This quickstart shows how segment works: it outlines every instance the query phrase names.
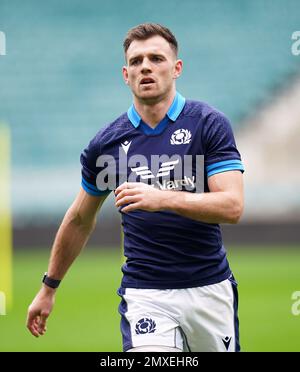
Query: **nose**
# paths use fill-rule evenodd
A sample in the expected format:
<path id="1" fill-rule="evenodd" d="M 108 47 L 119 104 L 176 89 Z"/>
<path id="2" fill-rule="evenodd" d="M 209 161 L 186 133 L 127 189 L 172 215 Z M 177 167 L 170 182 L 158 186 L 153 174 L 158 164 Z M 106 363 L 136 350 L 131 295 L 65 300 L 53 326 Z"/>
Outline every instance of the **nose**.
<path id="1" fill-rule="evenodd" d="M 151 72 L 151 64 L 148 58 L 144 58 L 142 64 L 142 71 L 143 73 L 150 72 Z"/>

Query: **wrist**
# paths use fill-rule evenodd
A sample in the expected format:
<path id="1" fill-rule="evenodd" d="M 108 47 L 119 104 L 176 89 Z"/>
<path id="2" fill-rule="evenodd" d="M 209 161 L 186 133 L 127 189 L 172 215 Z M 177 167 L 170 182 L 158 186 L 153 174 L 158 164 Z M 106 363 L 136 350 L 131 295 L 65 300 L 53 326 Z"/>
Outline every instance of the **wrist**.
<path id="1" fill-rule="evenodd" d="M 48 276 L 47 272 L 46 272 L 43 277 L 42 281 L 45 287 L 47 287 L 53 290 L 54 289 L 58 288 L 58 287 L 60 284 L 61 280 L 53 278 L 54 277 Z"/>
<path id="2" fill-rule="evenodd" d="M 58 288 L 52 288 L 43 283 L 42 286 L 41 290 L 43 294 L 47 296 L 51 295 L 51 296 L 55 294 L 57 289 Z"/>
<path id="3" fill-rule="evenodd" d="M 178 192 L 174 191 L 170 191 L 164 190 L 162 191 L 161 210 L 169 210 L 174 211 L 176 208 L 177 200 L 177 196 Z"/>

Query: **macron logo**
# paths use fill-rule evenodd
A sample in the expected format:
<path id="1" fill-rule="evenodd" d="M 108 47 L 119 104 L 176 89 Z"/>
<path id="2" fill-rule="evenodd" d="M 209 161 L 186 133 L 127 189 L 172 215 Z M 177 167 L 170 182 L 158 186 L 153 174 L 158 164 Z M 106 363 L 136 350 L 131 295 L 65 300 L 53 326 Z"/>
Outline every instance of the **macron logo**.
<path id="1" fill-rule="evenodd" d="M 222 338 L 223 343 L 227 351 L 228 351 L 230 345 L 231 339 L 232 338 L 227 336 L 224 338 Z"/>
<path id="2" fill-rule="evenodd" d="M 132 142 L 133 141 L 128 142 L 130 141 L 126 141 L 122 143 L 121 144 L 121 145 L 125 153 L 127 154 L 130 146 Z"/>

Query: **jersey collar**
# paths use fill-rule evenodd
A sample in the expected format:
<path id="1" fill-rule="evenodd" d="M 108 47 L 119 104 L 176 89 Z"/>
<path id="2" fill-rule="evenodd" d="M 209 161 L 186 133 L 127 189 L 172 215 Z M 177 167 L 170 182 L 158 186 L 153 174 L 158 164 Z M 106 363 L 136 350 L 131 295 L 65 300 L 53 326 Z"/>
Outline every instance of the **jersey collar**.
<path id="1" fill-rule="evenodd" d="M 175 122 L 182 111 L 184 107 L 186 101 L 184 97 L 177 92 L 176 91 L 176 95 L 167 113 L 167 116 L 174 122 Z M 142 119 L 136 110 L 133 104 L 132 104 L 128 110 L 127 113 L 128 118 L 134 127 L 137 128 L 140 124 Z"/>

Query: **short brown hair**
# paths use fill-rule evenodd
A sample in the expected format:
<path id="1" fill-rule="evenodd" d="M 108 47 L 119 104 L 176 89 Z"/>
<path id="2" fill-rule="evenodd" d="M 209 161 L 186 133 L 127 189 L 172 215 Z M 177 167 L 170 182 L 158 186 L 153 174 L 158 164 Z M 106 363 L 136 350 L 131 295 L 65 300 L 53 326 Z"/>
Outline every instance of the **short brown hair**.
<path id="1" fill-rule="evenodd" d="M 123 44 L 125 55 L 132 41 L 137 40 L 145 40 L 152 37 L 157 35 L 162 37 L 169 43 L 171 47 L 174 51 L 177 57 L 178 51 L 178 44 L 176 39 L 172 32 L 167 28 L 159 24 L 151 23 L 143 23 L 132 28 L 127 32 L 126 37 Z"/>

